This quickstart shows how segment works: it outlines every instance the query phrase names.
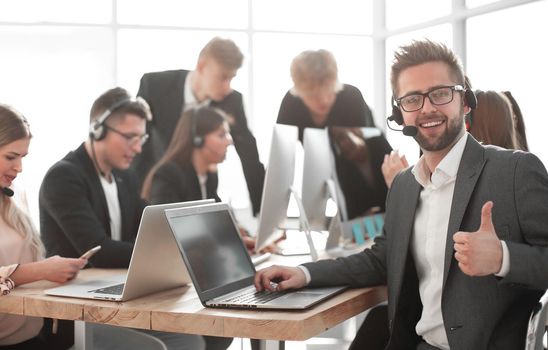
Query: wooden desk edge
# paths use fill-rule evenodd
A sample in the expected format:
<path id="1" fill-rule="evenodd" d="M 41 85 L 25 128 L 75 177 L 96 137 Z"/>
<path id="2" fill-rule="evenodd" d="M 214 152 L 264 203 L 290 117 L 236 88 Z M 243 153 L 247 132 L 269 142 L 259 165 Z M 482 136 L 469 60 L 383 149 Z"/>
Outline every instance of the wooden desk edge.
<path id="1" fill-rule="evenodd" d="M 207 309 L 208 313 L 198 313 L 193 314 L 164 311 L 152 311 L 151 326 L 153 330 L 217 336 L 277 340 L 292 340 L 299 341 L 308 339 L 321 333 L 381 302 L 386 300 L 386 288 L 383 286 L 370 288 L 351 289 L 321 303 L 310 309 L 302 311 L 284 311 L 230 310 L 235 315 L 227 316 L 219 315 L 214 311 L 209 313 L 211 309 Z M 221 314 L 227 310 L 218 309 Z"/>

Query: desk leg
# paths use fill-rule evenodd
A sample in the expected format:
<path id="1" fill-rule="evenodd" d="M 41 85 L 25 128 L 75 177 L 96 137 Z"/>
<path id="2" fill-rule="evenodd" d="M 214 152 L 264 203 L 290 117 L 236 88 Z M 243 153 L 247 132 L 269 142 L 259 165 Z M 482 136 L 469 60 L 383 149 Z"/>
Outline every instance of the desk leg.
<path id="1" fill-rule="evenodd" d="M 93 325 L 82 321 L 75 321 L 74 331 L 75 333 L 75 339 L 74 350 L 80 350 L 93 349 Z"/>
<path id="2" fill-rule="evenodd" d="M 285 341 L 271 340 L 261 340 L 260 343 L 260 350 L 285 350 Z"/>

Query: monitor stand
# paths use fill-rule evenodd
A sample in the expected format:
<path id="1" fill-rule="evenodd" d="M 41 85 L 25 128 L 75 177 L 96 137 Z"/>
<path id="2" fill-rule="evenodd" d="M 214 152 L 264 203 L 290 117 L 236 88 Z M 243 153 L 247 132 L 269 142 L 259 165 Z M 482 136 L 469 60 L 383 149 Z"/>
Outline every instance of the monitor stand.
<path id="1" fill-rule="evenodd" d="M 335 203 L 337 207 L 337 212 L 335 216 L 331 219 L 328 229 L 328 237 L 325 249 L 327 251 L 334 248 L 338 248 L 340 246 L 340 242 L 343 230 L 342 228 L 341 207 L 339 196 L 337 194 L 335 182 L 331 179 L 326 181 L 326 185 L 329 195 Z"/>
<path id="2" fill-rule="evenodd" d="M 312 261 L 318 261 L 318 254 L 313 241 L 310 228 L 309 222 L 306 215 L 302 201 L 297 191 L 291 186 L 291 191 L 297 203 L 299 210 L 299 221 L 301 230 L 305 233 L 308 248 L 298 249 L 291 248 L 283 249 L 276 253 L 282 255 L 306 255 L 310 254 Z"/>

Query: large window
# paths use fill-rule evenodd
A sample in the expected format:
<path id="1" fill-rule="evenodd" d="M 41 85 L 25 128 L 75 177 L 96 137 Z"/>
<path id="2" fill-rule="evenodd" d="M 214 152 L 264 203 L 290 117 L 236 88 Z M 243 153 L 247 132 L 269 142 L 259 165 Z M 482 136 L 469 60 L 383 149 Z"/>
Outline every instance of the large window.
<path id="1" fill-rule="evenodd" d="M 46 170 L 69 151 L 77 147 L 86 137 L 88 128 L 89 110 L 95 97 L 115 84 L 114 73 L 114 40 L 111 30 L 102 27 L 36 26 L 0 26 L 0 90 L 1 102 L 12 105 L 23 113 L 29 121 L 33 135 L 29 155 L 23 162 L 24 171 L 17 182 L 23 182 L 35 221 L 38 224 L 37 206 L 38 190 Z"/>
<path id="2" fill-rule="evenodd" d="M 548 12 L 548 1 L 542 1 L 518 7 L 478 16 L 468 20 L 467 40 L 468 46 L 467 52 L 468 72 L 474 87 L 482 90 L 511 91 L 519 105 L 524 118 L 530 151 L 539 156 L 546 166 L 548 163 L 548 149 L 545 143 L 546 137 L 544 130 L 548 130 L 548 120 L 543 102 L 547 96 L 543 87 L 548 74 L 548 67 L 545 60 L 548 55 L 548 46 L 545 45 L 548 26 L 545 16 Z M 494 32 L 485 28 L 497 28 Z"/>
<path id="3" fill-rule="evenodd" d="M 200 48 L 213 36 L 232 37 L 245 54 L 244 65 L 232 85 L 243 93 L 249 124 L 257 139 L 262 162 L 267 164 L 271 129 L 276 120 L 281 99 L 290 87 L 289 65 L 293 57 L 303 50 L 325 48 L 333 52 L 338 62 L 341 81 L 358 87 L 373 110 L 379 127 L 385 128 L 384 119 L 390 111 L 389 69 L 394 49 L 412 39 L 429 38 L 451 45 L 463 59 L 474 86 L 482 89 L 511 90 L 523 109 L 531 148 L 546 163 L 548 159 L 541 132 L 548 124 L 540 105 L 543 95 L 538 82 L 548 75 L 542 59 L 548 55 L 542 34 L 548 32 L 543 14 L 548 13 L 548 0 L 423 0 L 419 1 L 397 0 L 378 1 L 368 0 L 308 0 L 298 1 L 208 0 L 189 2 L 170 0 L 49 0 L 0 0 L 0 102 L 11 104 L 24 113 L 30 121 L 34 137 L 22 178 L 37 223 L 38 189 L 45 171 L 70 150 L 75 148 L 86 138 L 90 106 L 94 99 L 108 88 L 118 85 L 136 93 L 141 75 L 149 71 L 193 68 Z M 220 171 L 220 196 L 237 207 L 249 207 L 247 191 L 237 156 L 232 149 Z M 401 149 L 412 163 L 418 158 L 418 149 L 413 140 L 388 130 L 387 135 L 394 148 Z"/>

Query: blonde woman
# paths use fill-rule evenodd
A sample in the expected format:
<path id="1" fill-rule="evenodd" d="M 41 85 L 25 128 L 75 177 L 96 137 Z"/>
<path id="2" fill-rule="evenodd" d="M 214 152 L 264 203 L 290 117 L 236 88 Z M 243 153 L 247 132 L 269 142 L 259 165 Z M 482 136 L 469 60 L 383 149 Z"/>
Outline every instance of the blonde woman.
<path id="1" fill-rule="evenodd" d="M 55 282 L 65 282 L 74 278 L 82 267 L 88 262 L 84 259 L 72 259 L 55 256 L 43 260 L 44 249 L 37 232 L 28 215 L 21 208 L 12 197 L 14 193 L 10 188 L 13 181 L 22 170 L 22 159 L 28 152 L 31 136 L 28 123 L 22 115 L 9 106 L 0 104 L 0 186 L 2 190 L 0 194 L 0 297 L 9 293 L 11 289 L 19 285 L 40 280 L 47 280 Z M 42 319 L 17 315 L 0 314 L 0 349 L 32 349 L 43 348 L 47 345 L 37 336 L 42 326 Z"/>

